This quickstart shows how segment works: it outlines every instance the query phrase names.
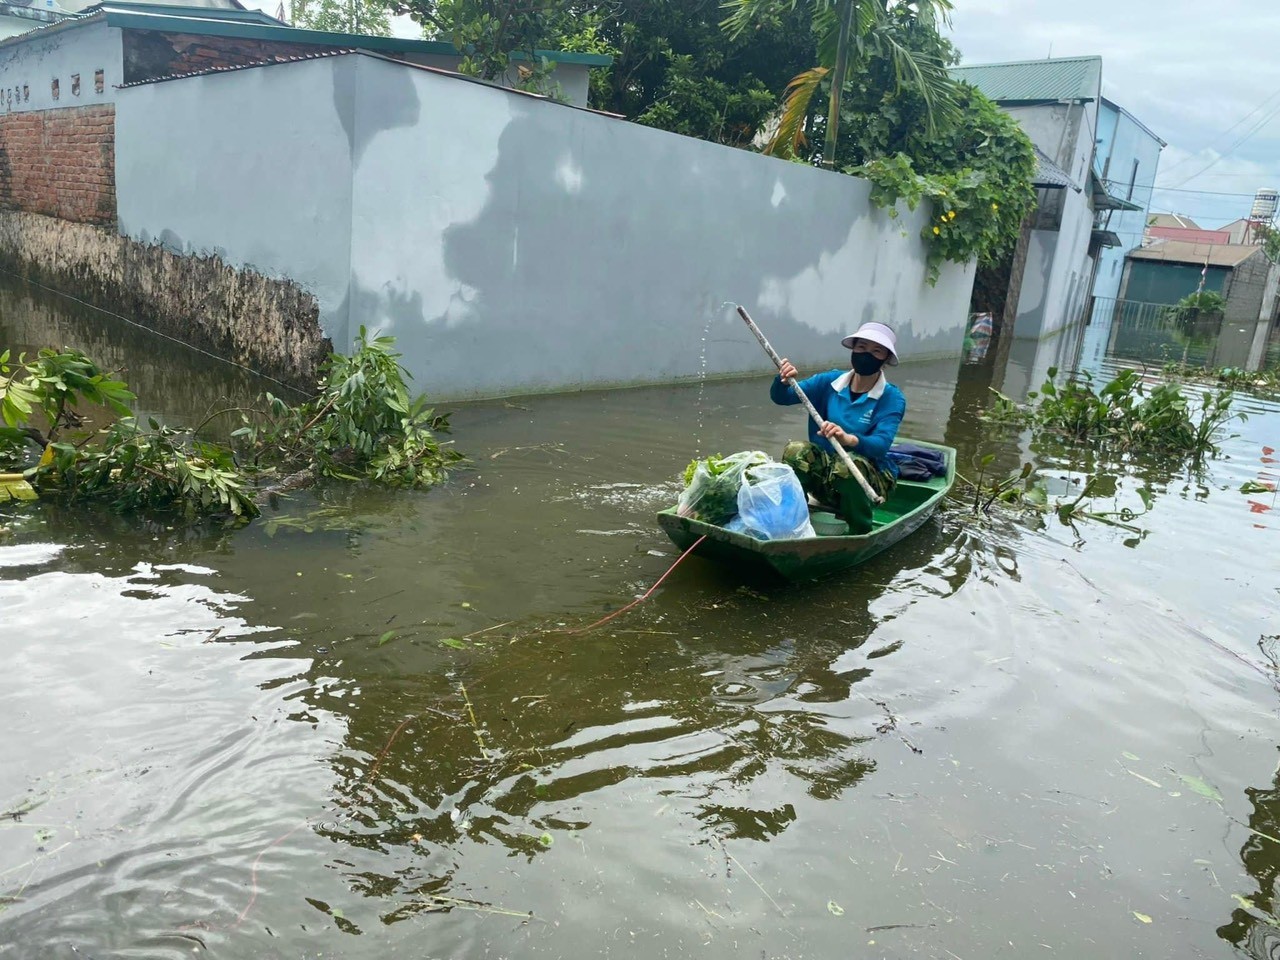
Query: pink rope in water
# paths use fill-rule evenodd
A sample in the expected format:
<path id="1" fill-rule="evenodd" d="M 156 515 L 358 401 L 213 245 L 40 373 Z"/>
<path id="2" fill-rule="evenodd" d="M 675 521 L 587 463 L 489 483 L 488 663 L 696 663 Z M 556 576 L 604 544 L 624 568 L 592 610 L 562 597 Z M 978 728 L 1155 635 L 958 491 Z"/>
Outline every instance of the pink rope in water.
<path id="1" fill-rule="evenodd" d="M 648 598 L 679 565 L 689 555 L 706 539 L 706 535 L 702 535 L 664 572 L 645 594 L 625 606 L 593 623 L 586 626 L 565 632 L 569 634 L 577 634 L 589 631 L 604 624 L 630 610 Z"/>

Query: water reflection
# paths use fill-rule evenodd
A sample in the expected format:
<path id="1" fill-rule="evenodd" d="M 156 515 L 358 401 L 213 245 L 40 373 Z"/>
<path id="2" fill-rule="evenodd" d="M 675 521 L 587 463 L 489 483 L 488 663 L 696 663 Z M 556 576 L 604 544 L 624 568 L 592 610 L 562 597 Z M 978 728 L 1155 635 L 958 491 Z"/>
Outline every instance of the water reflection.
<path id="1" fill-rule="evenodd" d="M 591 633 L 568 633 L 644 593 L 676 557 L 652 522 L 694 452 L 779 448 L 804 427 L 794 411 L 769 406 L 759 381 L 554 397 L 460 406 L 453 423 L 473 463 L 448 486 L 426 494 L 330 486 L 285 499 L 262 521 L 227 536 L 41 504 L 38 524 L 14 513 L 0 588 L 15 666 L 0 683 L 0 706 L 23 734 L 4 743 L 3 799 L 52 794 L 20 829 L 1 824 L 0 873 L 11 901 L 0 915 L 0 940 L 34 956 L 187 956 L 203 947 L 220 957 L 593 955 L 838 956 L 861 936 L 871 956 L 1180 955 L 1270 950 L 1276 856 L 1258 836 L 1226 852 L 1257 879 L 1254 909 L 1233 901 L 1221 841 L 1229 815 L 1280 838 L 1280 782 L 1245 791 L 1273 757 L 1275 693 L 1229 652 L 1272 618 L 1280 567 L 1239 486 L 1259 474 L 1280 410 L 1257 401 L 1245 435 L 1201 476 L 1139 458 L 1107 459 L 979 426 L 991 390 L 1034 383 L 1067 352 L 1078 330 L 1032 349 L 991 344 L 984 364 L 906 364 L 894 372 L 912 403 L 905 433 L 957 446 L 963 465 L 995 452 L 997 471 L 1034 461 L 1065 496 L 1088 474 L 1101 476 L 1107 506 L 1133 504 L 1139 484 L 1156 493 L 1141 551 L 1129 532 L 1097 523 L 1021 522 L 1000 515 L 972 523 L 958 506 L 861 569 L 806 587 L 744 582 L 732 570 L 691 558 L 645 605 Z M 32 871 L 38 811 L 71 843 Z M 174 385 L 173 416 L 204 409 L 202 389 Z M 1222 792 L 1222 805 L 1179 785 L 1192 769 Z M 1197 860 L 1210 860 L 1227 890 L 1211 889 Z"/>
<path id="2" fill-rule="evenodd" d="M 0 344 L 14 353 L 33 354 L 43 348 L 75 348 L 95 359 L 104 370 L 119 372 L 139 399 L 133 409 L 140 418 L 157 415 L 178 426 L 200 423 L 209 412 L 225 406 L 245 405 L 266 388 L 286 397 L 297 395 L 294 391 L 261 378 L 240 367 L 214 359 L 153 332 L 40 287 L 0 273 Z"/>
<path id="3" fill-rule="evenodd" d="M 1251 808 L 1247 820 L 1248 836 L 1239 850 L 1239 856 L 1245 872 L 1256 884 L 1256 890 L 1244 893 L 1232 892 L 1238 905 L 1232 912 L 1230 922 L 1218 928 L 1218 935 L 1238 949 L 1240 954 L 1253 960 L 1274 960 L 1280 956 L 1280 919 L 1276 916 L 1280 907 L 1280 886 L 1280 808 L 1280 769 L 1277 769 L 1268 788 L 1249 787 L 1244 792 Z M 1279 638 L 1272 637 L 1263 639 L 1263 646 L 1269 641 L 1274 644 Z"/>
<path id="4" fill-rule="evenodd" d="M 310 706 L 347 717 L 345 747 L 333 768 L 347 818 L 324 827 L 324 836 L 381 855 L 379 869 L 360 868 L 363 888 L 379 897 L 437 898 L 450 892 L 454 858 L 443 854 L 474 844 L 497 844 L 530 861 L 594 825 L 578 811 L 617 784 L 637 792 L 647 780 L 672 812 L 699 826 L 706 842 L 774 839 L 801 821 L 793 799 L 797 791 L 821 801 L 838 801 L 877 767 L 863 747 L 897 720 L 855 687 L 873 676 L 872 658 L 855 656 L 877 625 L 870 609 L 889 588 L 887 584 L 844 598 L 840 584 L 805 593 L 782 587 L 772 594 L 740 589 L 710 597 L 669 598 L 661 611 L 588 636 L 544 632 L 543 625 L 524 624 L 477 638 L 473 657 L 452 672 L 385 678 L 344 667 L 345 691 L 360 689 L 361 697 L 317 695 Z M 919 583 L 907 578 L 892 584 L 901 593 L 954 589 L 953 570 L 935 568 Z M 726 617 L 737 623 L 769 621 L 766 631 L 725 634 Z M 309 688 L 320 694 L 333 667 L 320 660 Z M 383 919 L 402 919 L 414 911 L 400 911 Z"/>

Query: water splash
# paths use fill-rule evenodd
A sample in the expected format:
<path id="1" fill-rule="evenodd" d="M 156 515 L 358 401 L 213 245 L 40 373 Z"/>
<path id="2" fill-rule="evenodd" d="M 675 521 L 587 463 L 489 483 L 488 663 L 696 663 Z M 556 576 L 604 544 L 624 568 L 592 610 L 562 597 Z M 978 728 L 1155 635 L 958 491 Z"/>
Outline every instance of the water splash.
<path id="1" fill-rule="evenodd" d="M 702 453 L 701 445 L 705 416 L 704 401 L 707 364 L 707 351 L 711 327 L 719 313 L 729 308 L 736 310 L 739 306 L 738 302 L 725 300 L 721 302 L 715 311 L 709 311 L 701 335 L 698 383 L 698 392 L 696 400 L 697 418 L 694 439 L 695 446 L 694 453 L 695 458 L 700 458 Z"/>
<path id="2" fill-rule="evenodd" d="M 698 391 L 696 399 L 697 417 L 694 436 L 695 447 L 694 454 L 695 459 L 701 457 L 702 434 L 705 420 L 704 401 L 707 361 L 707 346 L 711 326 L 715 319 L 715 313 L 709 311 L 701 334 L 698 381 Z"/>

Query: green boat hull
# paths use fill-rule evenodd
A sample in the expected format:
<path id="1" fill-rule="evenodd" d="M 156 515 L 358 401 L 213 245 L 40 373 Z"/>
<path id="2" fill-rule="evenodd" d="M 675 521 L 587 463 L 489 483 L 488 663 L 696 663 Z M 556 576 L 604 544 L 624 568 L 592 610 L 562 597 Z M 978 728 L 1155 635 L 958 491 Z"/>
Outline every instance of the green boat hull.
<path id="1" fill-rule="evenodd" d="M 701 537 L 705 537 L 695 551 L 696 555 L 728 564 L 747 571 L 772 573 L 788 580 L 799 580 L 817 578 L 856 566 L 898 543 L 919 529 L 933 514 L 955 482 L 955 453 L 954 448 L 903 438 L 903 442 L 940 451 L 947 457 L 946 475 L 926 482 L 900 481 L 886 503 L 875 507 L 873 531 L 859 536 L 820 536 L 811 538 L 763 541 L 691 518 L 678 516 L 674 507 L 660 512 L 657 522 L 681 550 L 688 550 Z"/>

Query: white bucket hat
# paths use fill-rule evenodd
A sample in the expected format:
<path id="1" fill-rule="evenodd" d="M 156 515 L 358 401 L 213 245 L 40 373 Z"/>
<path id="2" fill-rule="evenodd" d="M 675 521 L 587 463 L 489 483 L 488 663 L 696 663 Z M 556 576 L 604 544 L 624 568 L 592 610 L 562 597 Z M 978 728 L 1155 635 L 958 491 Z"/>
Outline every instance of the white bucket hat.
<path id="1" fill-rule="evenodd" d="M 896 349 L 896 336 L 893 330 L 887 325 L 876 322 L 868 322 L 859 327 L 853 334 L 844 338 L 841 342 L 845 348 L 852 349 L 855 340 L 860 339 L 869 341 L 882 346 L 889 352 L 888 364 L 892 366 L 898 365 L 899 361 Z"/>

